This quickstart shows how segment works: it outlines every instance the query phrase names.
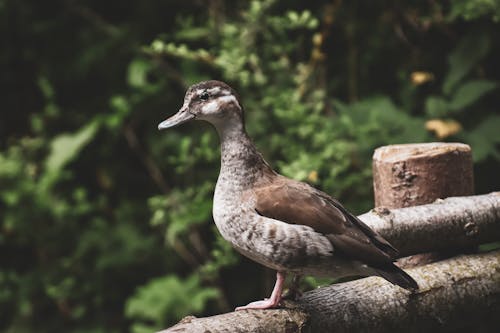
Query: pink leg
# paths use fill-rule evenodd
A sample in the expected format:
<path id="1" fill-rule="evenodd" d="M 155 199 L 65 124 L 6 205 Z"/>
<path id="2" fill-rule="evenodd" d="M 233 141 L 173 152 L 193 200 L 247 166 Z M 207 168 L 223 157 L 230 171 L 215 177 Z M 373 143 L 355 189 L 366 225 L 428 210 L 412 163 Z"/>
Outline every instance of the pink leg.
<path id="1" fill-rule="evenodd" d="M 235 309 L 236 311 L 248 309 L 267 309 L 277 307 L 281 299 L 281 296 L 286 275 L 285 273 L 277 272 L 276 282 L 270 298 L 265 300 L 252 302 L 245 306 L 240 306 Z"/>

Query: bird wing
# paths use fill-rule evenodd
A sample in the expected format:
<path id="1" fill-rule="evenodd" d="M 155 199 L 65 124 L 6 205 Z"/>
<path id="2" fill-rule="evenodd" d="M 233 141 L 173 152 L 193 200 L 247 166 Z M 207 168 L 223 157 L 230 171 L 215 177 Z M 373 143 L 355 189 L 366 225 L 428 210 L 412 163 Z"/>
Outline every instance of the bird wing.
<path id="1" fill-rule="evenodd" d="M 337 200 L 305 183 L 294 181 L 284 177 L 280 177 L 253 190 L 256 198 L 255 210 L 261 215 L 291 224 L 304 225 L 311 227 L 317 232 L 324 234 L 338 251 L 351 258 L 359 260 L 373 266 L 383 265 L 392 262 L 398 251 L 384 239 L 355 216 L 348 212 Z"/>

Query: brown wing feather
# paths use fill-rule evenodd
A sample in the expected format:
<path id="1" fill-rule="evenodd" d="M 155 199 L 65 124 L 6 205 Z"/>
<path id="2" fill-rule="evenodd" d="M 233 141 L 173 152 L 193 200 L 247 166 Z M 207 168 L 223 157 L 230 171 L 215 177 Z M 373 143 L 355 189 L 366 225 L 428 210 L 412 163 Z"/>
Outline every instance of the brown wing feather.
<path id="1" fill-rule="evenodd" d="M 374 231 L 358 218 L 354 215 L 348 211 L 336 200 L 321 192 L 321 194 L 326 195 L 332 205 L 336 206 L 340 210 L 347 216 L 351 223 L 355 225 L 358 228 L 380 249 L 384 252 L 388 254 L 391 258 L 395 258 L 398 254 L 398 250 L 391 245 L 390 243 L 377 233 Z"/>
<path id="2" fill-rule="evenodd" d="M 386 240 L 372 230 L 356 217 L 348 212 L 340 203 L 326 194 L 306 184 L 288 179 L 280 176 L 269 183 L 261 186 L 253 190 L 256 197 L 256 211 L 261 215 L 288 223 L 308 226 L 325 235 L 339 251 L 352 258 L 360 260 L 368 264 L 376 266 L 390 263 L 397 252 Z"/>
<path id="3" fill-rule="evenodd" d="M 260 214 L 265 216 L 292 224 L 300 224 L 309 226 L 319 232 L 326 234 L 340 234 L 344 232 L 346 228 L 345 224 L 346 220 L 345 215 L 339 210 L 321 198 L 290 184 L 281 182 L 277 184 L 276 183 L 256 189 L 255 192 L 257 200 L 256 209 Z"/>

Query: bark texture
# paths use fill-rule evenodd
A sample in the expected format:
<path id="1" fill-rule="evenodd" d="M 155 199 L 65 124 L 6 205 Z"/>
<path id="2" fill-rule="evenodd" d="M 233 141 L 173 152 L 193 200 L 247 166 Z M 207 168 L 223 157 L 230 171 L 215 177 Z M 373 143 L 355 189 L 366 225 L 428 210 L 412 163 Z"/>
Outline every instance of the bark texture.
<path id="1" fill-rule="evenodd" d="M 265 333 L 284 332 L 288 333 L 297 332 L 305 332 L 305 326 L 308 321 L 308 316 L 306 312 L 295 305 L 295 309 L 293 308 L 265 310 L 252 310 L 236 311 L 211 317 L 199 318 L 192 316 L 185 317 L 176 325 L 168 329 L 158 332 L 159 333 L 179 333 L 183 332 L 188 333 L 238 333 L 246 332 Z"/>
<path id="2" fill-rule="evenodd" d="M 385 146 L 377 149 L 373 156 L 373 170 L 375 207 L 396 208 L 414 206 L 429 203 L 439 198 L 446 198 L 452 196 L 472 195 L 474 192 L 472 154 L 469 146 L 461 143 L 424 143 L 420 144 L 406 144 Z"/>
<path id="3" fill-rule="evenodd" d="M 427 204 L 439 199 L 454 196 L 474 195 L 472 154 L 469 145 L 457 143 L 423 143 L 421 144 L 405 144 L 380 147 L 375 151 L 373 159 L 374 193 L 376 207 L 399 208 Z M 397 263 L 402 267 L 412 267 L 436 261 L 451 256 L 453 252 L 430 252 L 402 258 Z"/>
<path id="4" fill-rule="evenodd" d="M 372 277 L 321 288 L 305 293 L 296 303 L 286 302 L 283 309 L 267 310 L 250 310 L 230 313 L 204 318 L 187 317 L 176 325 L 162 332 L 355 332 L 386 332 L 391 331 L 420 332 L 424 331 L 441 332 L 471 331 L 478 332 L 490 332 L 500 324 L 500 251 L 462 256 L 407 270 L 418 283 L 421 290 L 413 294 L 378 277 Z M 439 250 L 478 244 L 500 240 L 500 191 L 484 195 L 450 198 L 427 205 L 390 210 L 386 208 L 376 209 L 359 217 L 401 250 L 402 256 L 424 251 Z"/>
<path id="5" fill-rule="evenodd" d="M 453 197 L 442 200 L 440 199 L 431 204 L 397 209 L 376 208 L 369 212 L 358 217 L 369 226 L 378 232 L 399 250 L 401 257 L 424 252 L 461 249 L 466 247 L 500 240 L 500 192 L 494 192 L 489 194 L 465 197 Z"/>
<path id="6" fill-rule="evenodd" d="M 420 286 L 420 290 L 413 294 L 378 277 L 373 277 L 337 284 L 307 292 L 296 303 L 288 302 L 284 304 L 285 308 L 272 310 L 248 310 L 204 318 L 187 317 L 171 328 L 161 331 L 161 333 L 174 332 L 307 332 L 453 332 L 461 331 L 494 332 L 500 323 L 500 251 L 488 253 L 462 256 L 408 270 Z"/>
<path id="7" fill-rule="evenodd" d="M 309 325 L 311 332 L 451 332 L 470 330 L 475 332 L 482 331 L 491 331 L 500 324 L 500 253 L 499 251 L 480 255 L 462 256 L 408 270 L 420 286 L 420 290 L 414 294 L 390 284 L 380 278 L 374 277 L 333 285 L 306 293 L 300 300 L 300 304 L 306 309 L 306 313 L 310 314 Z"/>

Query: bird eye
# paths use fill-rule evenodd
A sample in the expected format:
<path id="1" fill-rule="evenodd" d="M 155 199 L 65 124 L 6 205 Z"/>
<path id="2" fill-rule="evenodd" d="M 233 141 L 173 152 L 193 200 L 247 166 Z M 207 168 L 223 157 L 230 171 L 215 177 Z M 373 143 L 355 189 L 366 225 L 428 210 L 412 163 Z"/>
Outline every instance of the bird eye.
<path id="1" fill-rule="evenodd" d="M 201 100 L 205 101 L 209 99 L 209 94 L 206 92 L 204 92 L 200 97 Z"/>

